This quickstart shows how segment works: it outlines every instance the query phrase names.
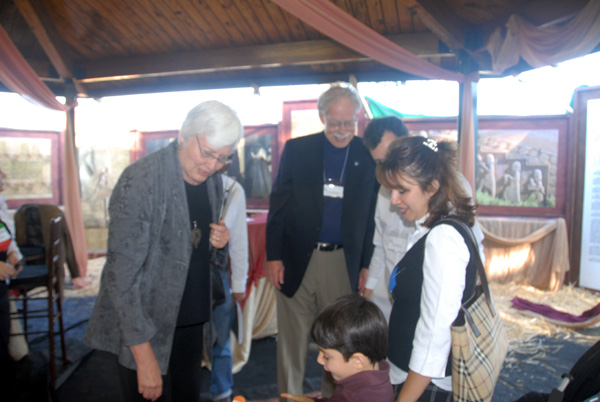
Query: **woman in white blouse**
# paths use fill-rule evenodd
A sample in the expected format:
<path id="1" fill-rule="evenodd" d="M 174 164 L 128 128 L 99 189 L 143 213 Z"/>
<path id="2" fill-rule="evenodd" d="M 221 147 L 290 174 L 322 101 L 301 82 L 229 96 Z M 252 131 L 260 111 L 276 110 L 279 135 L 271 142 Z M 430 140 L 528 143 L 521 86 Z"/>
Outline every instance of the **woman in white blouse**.
<path id="1" fill-rule="evenodd" d="M 404 137 L 396 140 L 391 144 L 385 159 L 377 168 L 378 181 L 392 190 L 391 203 L 399 208 L 405 219 L 416 223 L 416 228 L 408 242 L 408 251 L 396 267 L 390 279 L 390 290 L 395 299 L 390 319 L 388 358 L 392 367 L 390 373 L 392 384 L 396 384 L 397 401 L 452 401 L 452 391 L 450 354 L 451 350 L 451 326 L 459 312 L 466 283 L 473 284 L 474 277 L 465 278 L 468 264 L 474 264 L 471 255 L 479 250 L 465 242 L 464 236 L 468 235 L 459 223 L 443 219 L 450 217 L 461 220 L 471 228 L 475 220 L 475 208 L 460 184 L 456 169 L 456 149 L 453 143 L 436 141 L 420 137 Z"/>

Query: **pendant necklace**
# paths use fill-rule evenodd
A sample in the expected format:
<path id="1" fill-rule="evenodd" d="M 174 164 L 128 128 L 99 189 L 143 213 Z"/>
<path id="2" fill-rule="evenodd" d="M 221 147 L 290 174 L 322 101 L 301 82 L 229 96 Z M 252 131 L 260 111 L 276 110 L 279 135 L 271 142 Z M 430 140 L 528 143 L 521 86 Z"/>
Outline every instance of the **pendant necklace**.
<path id="1" fill-rule="evenodd" d="M 197 248 L 201 240 L 201 230 L 198 228 L 196 219 L 193 222 L 193 228 L 191 232 L 191 237 L 194 248 Z"/>

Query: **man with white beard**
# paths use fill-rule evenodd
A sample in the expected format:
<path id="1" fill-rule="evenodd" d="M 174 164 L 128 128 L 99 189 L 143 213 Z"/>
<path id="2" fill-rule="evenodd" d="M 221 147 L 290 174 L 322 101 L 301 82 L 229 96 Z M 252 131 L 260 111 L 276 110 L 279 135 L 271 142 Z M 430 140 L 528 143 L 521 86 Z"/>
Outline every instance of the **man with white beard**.
<path id="1" fill-rule="evenodd" d="M 279 392 L 301 395 L 312 322 L 318 312 L 330 302 L 352 292 L 363 292 L 373 248 L 374 212 L 378 185 L 375 176 L 375 164 L 361 140 L 356 135 L 358 114 L 361 108 L 361 102 L 356 90 L 348 86 L 334 85 L 319 97 L 318 104 L 319 115 L 324 127 L 323 132 L 289 140 L 285 145 L 271 193 L 269 214 L 267 224 L 267 277 L 277 289 L 277 315 L 279 330 L 277 351 Z M 324 373 L 321 389 L 324 397 L 330 396 L 334 389 L 331 376 Z"/>

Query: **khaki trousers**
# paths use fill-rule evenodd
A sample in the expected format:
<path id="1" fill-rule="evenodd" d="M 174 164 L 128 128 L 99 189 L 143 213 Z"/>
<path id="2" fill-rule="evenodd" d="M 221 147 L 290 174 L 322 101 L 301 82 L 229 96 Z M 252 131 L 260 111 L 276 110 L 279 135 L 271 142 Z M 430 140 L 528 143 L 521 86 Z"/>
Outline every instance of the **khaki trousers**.
<path id="1" fill-rule="evenodd" d="M 301 284 L 294 296 L 290 298 L 276 291 L 278 328 L 277 355 L 278 387 L 279 395 L 283 392 L 299 395 L 303 395 L 303 382 L 310 339 L 310 330 L 314 319 L 319 311 L 329 303 L 344 295 L 351 293 L 350 283 L 343 248 L 333 251 L 322 251 L 314 250 Z M 330 373 L 324 372 L 321 388 L 324 397 L 330 396 L 335 387 Z"/>

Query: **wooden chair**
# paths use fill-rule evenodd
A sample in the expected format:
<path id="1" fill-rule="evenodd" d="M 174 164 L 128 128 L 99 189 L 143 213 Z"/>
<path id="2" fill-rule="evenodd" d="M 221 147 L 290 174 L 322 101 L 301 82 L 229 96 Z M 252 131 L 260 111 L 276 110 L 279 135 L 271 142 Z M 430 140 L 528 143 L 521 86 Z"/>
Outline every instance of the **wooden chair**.
<path id="1" fill-rule="evenodd" d="M 12 298 L 15 302 L 20 301 L 22 306 L 11 317 L 23 319 L 23 333 L 10 335 L 25 335 L 26 339 L 28 335 L 39 334 L 48 334 L 49 344 L 50 386 L 54 392 L 56 384 L 55 336 L 60 335 L 63 364 L 67 364 L 67 358 L 62 306 L 64 277 L 64 259 L 60 251 L 61 234 L 63 222 L 63 217 L 58 217 L 51 220 L 50 235 L 50 264 L 36 265 L 26 265 L 18 276 L 10 281 L 9 289 L 17 292 L 18 296 Z M 48 318 L 48 330 L 28 330 L 28 320 L 35 318 Z M 34 300 L 46 300 L 46 308 L 32 308 L 30 302 Z M 58 334 L 55 329 L 57 321 L 59 329 Z"/>
<path id="2" fill-rule="evenodd" d="M 50 252 L 52 245 L 50 238 L 50 227 L 52 219 L 61 216 L 63 220 L 61 233 L 60 254 L 65 267 L 67 267 L 71 278 L 79 277 L 79 270 L 69 230 L 65 220 L 64 214 L 58 205 L 32 203 L 21 205 L 16 211 L 14 216 L 15 232 L 14 237 L 23 255 L 27 265 L 50 265 L 52 262 L 52 256 Z"/>
<path id="3" fill-rule="evenodd" d="M 51 260 L 47 254 L 45 249 L 49 248 L 50 244 L 44 237 L 44 228 L 42 224 L 39 208 L 39 204 L 24 204 L 15 211 L 14 219 L 16 230 L 15 239 L 27 265 L 35 265 L 50 264 Z"/>

